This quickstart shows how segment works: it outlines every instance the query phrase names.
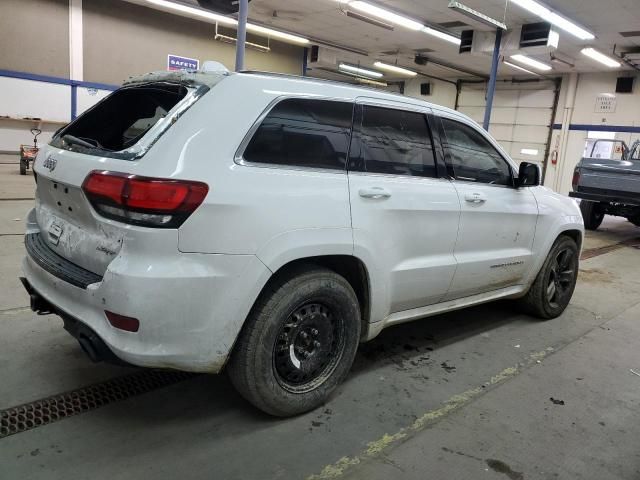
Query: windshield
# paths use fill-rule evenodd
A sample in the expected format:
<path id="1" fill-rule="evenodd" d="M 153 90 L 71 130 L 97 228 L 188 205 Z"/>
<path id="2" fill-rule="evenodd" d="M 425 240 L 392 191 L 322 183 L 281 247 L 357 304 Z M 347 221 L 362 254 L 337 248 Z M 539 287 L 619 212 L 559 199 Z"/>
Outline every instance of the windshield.
<path id="1" fill-rule="evenodd" d="M 69 150 L 98 155 L 123 157 L 127 155 L 116 155 L 112 153 L 127 151 L 137 144 L 152 128 L 162 120 L 187 97 L 191 89 L 181 84 L 165 83 L 151 83 L 147 84 L 127 86 L 116 91 L 82 115 L 59 133 L 51 142 L 52 146 Z"/>

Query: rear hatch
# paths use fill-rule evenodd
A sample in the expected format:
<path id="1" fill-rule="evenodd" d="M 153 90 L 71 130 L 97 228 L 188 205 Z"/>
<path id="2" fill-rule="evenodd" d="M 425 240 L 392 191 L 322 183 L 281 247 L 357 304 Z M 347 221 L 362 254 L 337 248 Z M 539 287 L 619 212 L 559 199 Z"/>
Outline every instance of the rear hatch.
<path id="1" fill-rule="evenodd" d="M 184 73 L 164 72 L 134 79 L 90 109 L 55 135 L 50 144 L 40 151 L 34 169 L 36 176 L 36 219 L 40 232 L 38 241 L 60 257 L 101 277 L 125 243 L 132 224 L 147 226 L 146 220 L 155 220 L 140 209 L 135 213 L 124 212 L 120 200 L 126 196 L 122 193 L 135 180 L 137 191 L 153 195 L 157 183 L 145 182 L 131 173 L 143 171 L 144 157 L 156 141 L 169 130 L 188 109 L 194 103 L 225 75 L 221 74 Z M 92 176 L 92 187 L 103 201 L 98 208 L 92 196 L 82 189 Z M 167 216 L 155 215 L 159 228 L 170 228 L 176 224 L 166 221 Z M 188 200 L 192 187 L 188 181 L 186 193 L 184 199 Z M 117 176 L 109 172 L 121 172 Z"/>

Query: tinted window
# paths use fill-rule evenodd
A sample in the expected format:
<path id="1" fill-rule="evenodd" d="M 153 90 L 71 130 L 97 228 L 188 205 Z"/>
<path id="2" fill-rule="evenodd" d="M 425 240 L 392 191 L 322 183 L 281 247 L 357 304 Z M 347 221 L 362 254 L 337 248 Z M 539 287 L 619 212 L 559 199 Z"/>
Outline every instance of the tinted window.
<path id="1" fill-rule="evenodd" d="M 471 127 L 458 122 L 443 118 L 442 121 L 454 171 L 455 178 L 461 180 L 500 185 L 512 185 L 511 169 L 507 163 L 496 150 L 481 134 Z"/>
<path id="2" fill-rule="evenodd" d="M 354 170 L 399 175 L 422 176 L 435 176 L 435 163 L 432 143 L 425 114 L 372 106 L 363 106 L 362 119 L 357 138 L 352 147 L 351 165 Z"/>
<path id="3" fill-rule="evenodd" d="M 344 169 L 350 137 L 353 105 L 349 103 L 319 100 L 289 99 L 278 103 L 268 114 L 249 143 L 244 153 L 244 159 L 251 162 L 320 168 Z"/>

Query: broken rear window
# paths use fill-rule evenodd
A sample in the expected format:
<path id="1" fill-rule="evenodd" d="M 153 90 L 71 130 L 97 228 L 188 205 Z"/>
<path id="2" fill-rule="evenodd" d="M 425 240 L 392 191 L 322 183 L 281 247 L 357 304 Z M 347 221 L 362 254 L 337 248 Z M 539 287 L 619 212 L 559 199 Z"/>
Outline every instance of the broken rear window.
<path id="1" fill-rule="evenodd" d="M 136 145 L 148 131 L 168 115 L 170 111 L 186 98 L 192 89 L 180 84 L 162 83 L 152 83 L 125 87 L 116 91 L 82 115 L 59 133 L 51 142 L 52 146 L 85 153 L 126 158 L 140 155 L 136 152 L 132 155 L 117 155 L 109 153 L 127 151 Z"/>

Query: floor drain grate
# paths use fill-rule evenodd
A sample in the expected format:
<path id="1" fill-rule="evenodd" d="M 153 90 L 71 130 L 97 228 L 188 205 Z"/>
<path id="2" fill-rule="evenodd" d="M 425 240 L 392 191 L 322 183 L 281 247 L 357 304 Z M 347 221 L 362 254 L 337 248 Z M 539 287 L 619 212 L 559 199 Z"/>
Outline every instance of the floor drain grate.
<path id="1" fill-rule="evenodd" d="M 71 391 L 0 411 L 0 438 L 23 432 L 104 406 L 119 401 L 192 378 L 198 374 L 174 371 L 154 370 L 144 370 L 133 374 L 120 377 Z"/>

